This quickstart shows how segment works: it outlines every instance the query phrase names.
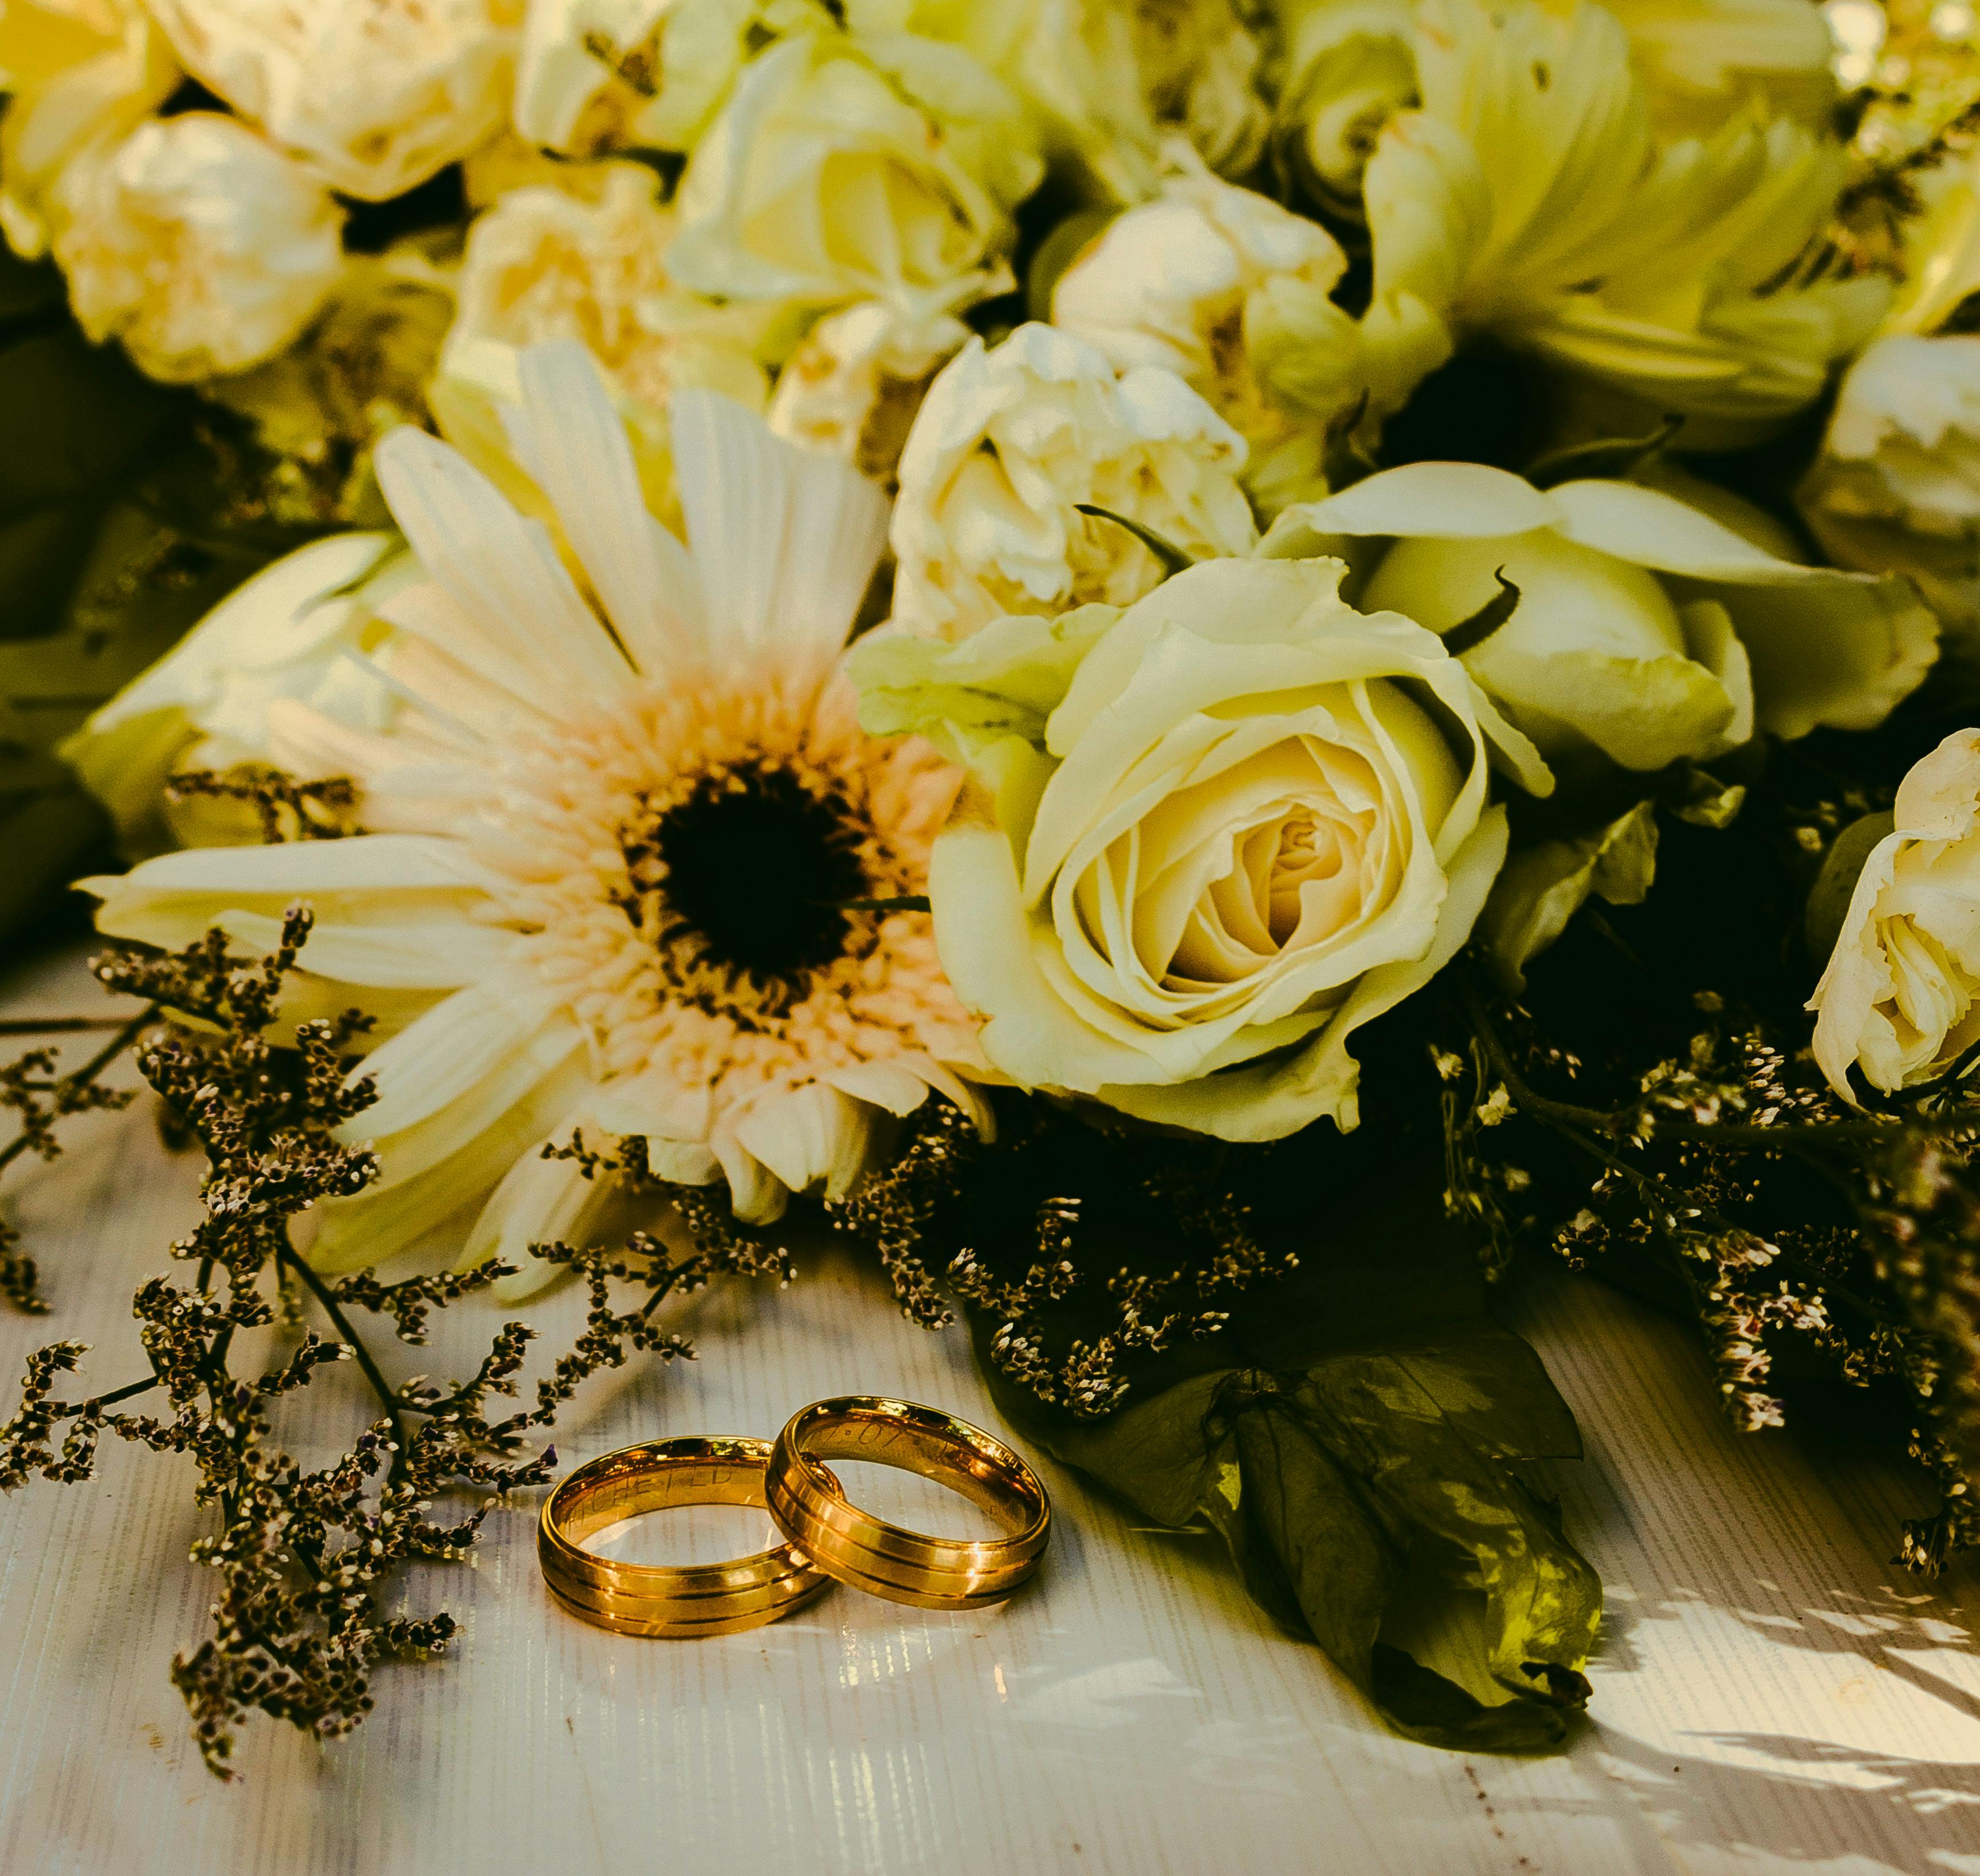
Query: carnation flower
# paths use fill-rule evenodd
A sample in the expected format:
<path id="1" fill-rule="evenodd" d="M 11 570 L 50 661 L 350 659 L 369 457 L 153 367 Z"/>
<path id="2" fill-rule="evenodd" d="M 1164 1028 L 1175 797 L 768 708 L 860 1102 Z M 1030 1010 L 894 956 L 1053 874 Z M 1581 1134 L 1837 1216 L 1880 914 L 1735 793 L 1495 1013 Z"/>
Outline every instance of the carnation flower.
<path id="1" fill-rule="evenodd" d="M 1358 388 L 1357 323 L 1330 297 L 1347 262 L 1327 231 L 1254 192 L 1188 170 L 1164 178 L 1160 199 L 1126 210 L 1084 249 L 1055 286 L 1053 324 L 1095 345 L 1120 370 L 1152 364 L 1171 370 L 1204 397 L 1248 442 L 1246 482 L 1268 512 L 1326 490 L 1321 463 L 1326 420 L 1350 404 Z"/>
<path id="2" fill-rule="evenodd" d="M 385 200 L 409 190 L 491 135 L 506 120 L 522 0 L 309 0 L 274 5 L 267 0 L 149 0 L 150 7 L 184 66 L 218 97 L 309 164 L 337 190 L 365 200 Z"/>
<path id="3" fill-rule="evenodd" d="M 92 340 L 120 337 L 137 364 L 155 378 L 185 382 L 241 370 L 269 357 L 292 341 L 320 309 L 342 273 L 341 212 L 328 194 L 304 171 L 233 118 L 194 111 L 142 124 L 121 143 L 93 151 L 69 164 L 53 194 L 60 228 L 54 244 L 78 321 Z"/>
<path id="4" fill-rule="evenodd" d="M 1014 234 L 1012 212 L 1039 181 L 1043 164 L 1015 98 L 960 48 L 899 33 L 860 39 L 807 33 L 773 45 L 746 68 L 725 108 L 695 148 L 676 197 L 682 226 L 668 260 L 676 280 L 709 296 L 822 310 L 871 298 L 925 311 L 955 305 L 959 284 L 974 279 L 985 292 L 1008 280 L 1004 262 Z"/>
<path id="5" fill-rule="evenodd" d="M 932 378 L 970 338 L 968 328 L 948 311 L 915 315 L 875 300 L 845 309 L 819 320 L 780 371 L 769 417 L 772 430 L 796 442 L 839 456 L 872 478 L 891 486 L 912 422 Z"/>
<path id="6" fill-rule="evenodd" d="M 760 408 L 768 384 L 752 354 L 766 328 L 757 310 L 719 307 L 675 284 L 665 258 L 678 227 L 675 214 L 656 201 L 656 181 L 649 171 L 630 163 L 608 165 L 592 201 L 557 188 L 533 187 L 510 191 L 473 223 L 457 282 L 458 308 L 450 342 L 494 341 L 513 349 L 558 337 L 584 344 L 624 392 L 662 410 L 674 388 L 691 386 L 718 390 L 736 400 Z"/>
<path id="7" fill-rule="evenodd" d="M 1637 395 L 1657 410 L 1749 425 L 1789 413 L 1820 393 L 1830 366 L 1866 338 L 1888 299 L 1887 284 L 1868 277 L 1798 284 L 1789 267 L 1831 216 L 1845 173 L 1842 149 L 1795 121 L 1734 117 L 1707 140 L 1659 144 L 1622 27 L 1599 6 L 1583 6 L 1563 25 L 1529 2 L 1495 18 L 1471 0 L 1426 0 L 1414 39 L 1422 103 L 1384 127 L 1364 180 L 1374 265 L 1374 298 L 1364 324 L 1364 355 L 1377 410 L 1391 410 L 1467 340 L 1487 335 Z"/>
<path id="8" fill-rule="evenodd" d="M 1324 1115 L 1346 1129 L 1358 1120 L 1354 1031 L 1424 985 L 1467 939 L 1507 850 L 1505 810 L 1487 805 L 1488 761 L 1495 755 L 1536 792 L 1552 781 L 1528 741 L 1507 725 L 1434 634 L 1393 614 L 1364 617 L 1338 598 L 1339 562 L 1224 559 L 1188 569 L 1127 609 L 1090 605 L 1053 621 L 1012 616 L 952 647 L 887 631 L 862 641 L 853 660 L 869 728 L 926 733 L 969 762 L 978 785 L 934 849 L 929 885 L 943 962 L 962 1001 L 987 1018 L 982 1046 L 993 1064 L 1022 1085 L 1085 1095 L 1146 1119 L 1244 1141 L 1281 1137 Z"/>
<path id="9" fill-rule="evenodd" d="M 1925 337 L 1895 333 L 1872 345 L 1845 375 L 1823 447 L 1812 498 L 1840 517 L 1894 523 L 1906 530 L 1980 545 L 1980 337 Z"/>
<path id="10" fill-rule="evenodd" d="M 48 197 L 67 164 L 88 147 L 119 138 L 166 98 L 179 83 L 179 69 L 148 13 L 134 0 L 0 0 L 0 94 L 7 97 L 0 118 L 0 232 L 18 254 L 32 259 L 45 251 L 51 234 Z"/>
<path id="11" fill-rule="evenodd" d="M 1887 1093 L 1936 1078 L 1980 1039 L 1980 731 L 1957 731 L 1910 770 L 1897 792 L 1892 831 L 1872 848 L 1858 878 L 1832 953 L 1809 1008 L 1818 1013 L 1812 1045 L 1816 1060 L 1837 1092 L 1853 1102 L 1849 1072 L 1858 1067 L 1870 1084 Z"/>
<path id="12" fill-rule="evenodd" d="M 1257 537 L 1251 510 L 1238 480 L 1247 457 L 1243 439 L 1172 371 L 1141 365 L 1118 379 L 1104 354 L 1070 334 L 1035 323 L 1022 327 L 993 350 L 974 339 L 930 387 L 902 457 L 891 540 L 898 559 L 893 618 L 904 629 L 956 639 L 1009 612 L 1056 613 L 1091 600 L 1125 605 L 1155 585 L 1164 571 L 1158 553 L 1115 520 L 1080 512 L 1083 503 L 1140 524 L 1188 555 L 1209 556 L 1247 553 Z"/>
<path id="13" fill-rule="evenodd" d="M 677 393 L 672 410 L 689 544 L 656 526 L 597 367 L 566 344 L 524 353 L 516 447 L 556 513 L 597 606 L 586 599 L 542 525 L 520 516 L 453 450 L 407 429 L 380 445 L 380 478 L 425 577 L 389 595 L 378 609 L 396 630 L 374 666 L 404 704 L 384 730 L 362 729 L 301 699 L 269 706 L 270 752 L 294 774 L 351 777 L 367 833 L 339 840 L 176 853 L 91 883 L 105 931 L 168 945 L 216 922 L 251 945 L 297 898 L 317 911 L 308 960 L 325 1003 L 374 1012 L 381 1039 L 361 1064 L 380 1096 L 350 1130 L 377 1142 L 382 1177 L 358 1197 L 326 1206 L 314 1256 L 326 1268 L 349 1268 L 387 1257 L 468 1203 L 487 1200 L 464 1254 L 470 1259 L 577 1231 L 590 1185 L 574 1163 L 543 1156 L 581 1125 L 590 1139 L 638 1137 L 657 1176 L 689 1184 L 725 1178 L 740 1217 L 772 1219 L 794 1189 L 849 1190 L 884 1145 L 890 1120 L 937 1090 L 988 1119 L 950 1064 L 973 1060 L 972 1031 L 942 975 L 925 915 L 855 905 L 916 892 L 959 779 L 927 745 L 864 735 L 838 657 L 882 543 L 882 498 L 845 466 L 771 437 L 759 418 L 709 392 Z"/>
<path id="14" fill-rule="evenodd" d="M 1287 510 L 1263 551 L 1299 556 L 1352 543 L 1368 573 L 1354 590 L 1358 604 L 1400 612 L 1441 634 L 1480 616 L 1510 582 L 1518 596 L 1508 617 L 1461 655 L 1467 668 L 1551 760 L 1584 762 L 1593 754 L 1638 772 L 1725 752 L 1762 729 L 1792 739 L 1818 728 L 1873 729 L 1919 683 L 1936 653 L 1936 623 L 1906 583 L 1789 563 L 1673 496 L 1620 480 L 1575 480 L 1543 492 L 1509 473 L 1473 463 L 1420 463 L 1382 473 L 1324 501 Z"/>

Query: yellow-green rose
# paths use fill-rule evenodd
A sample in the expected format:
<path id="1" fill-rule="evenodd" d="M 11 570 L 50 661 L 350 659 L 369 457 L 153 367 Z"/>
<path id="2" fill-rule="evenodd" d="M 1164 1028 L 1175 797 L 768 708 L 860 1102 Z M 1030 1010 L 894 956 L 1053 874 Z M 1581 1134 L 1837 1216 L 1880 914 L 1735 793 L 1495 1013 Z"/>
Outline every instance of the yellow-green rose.
<path id="1" fill-rule="evenodd" d="M 1792 739 L 1819 728 L 1872 729 L 1918 685 L 1936 653 L 1936 623 L 1907 583 L 1789 562 L 1673 495 L 1627 482 L 1586 479 L 1543 491 L 1511 473 L 1479 465 L 1426 462 L 1379 473 L 1326 500 L 1287 510 L 1261 550 L 1267 553 L 1349 550 L 1361 570 L 1357 603 L 1401 612 L 1440 634 L 1478 621 L 1510 582 L 1519 596 L 1507 618 L 1460 653 L 1472 675 L 1551 760 L 1574 762 L 1598 755 L 1630 770 L 1655 771 L 1683 758 L 1706 759 L 1746 742 L 1758 728 Z"/>
<path id="2" fill-rule="evenodd" d="M 726 106 L 696 147 L 676 200 L 681 224 L 666 264 L 676 281 L 716 297 L 822 309 L 872 298 L 906 306 L 953 305 L 957 282 L 977 277 L 986 289 L 1006 278 L 1014 209 L 1038 182 L 1043 163 L 1016 100 L 963 49 L 906 34 L 798 35 L 772 46 L 745 69 Z"/>
<path id="3" fill-rule="evenodd" d="M 942 965 L 963 1003 L 985 1018 L 984 1051 L 1019 1084 L 1089 1097 L 1131 1114 L 1237 1141 L 1278 1138 L 1324 1115 L 1346 1129 L 1358 1120 L 1354 1031 L 1425 984 L 1467 939 L 1507 849 L 1504 811 L 1488 802 L 1488 766 L 1494 756 L 1536 792 L 1551 788 L 1548 771 L 1431 632 L 1394 614 L 1362 615 L 1338 597 L 1339 562 L 1227 559 L 1198 564 L 1125 610 L 1091 605 L 1053 620 L 1010 616 L 953 646 L 885 632 L 857 646 L 852 662 L 869 731 L 923 732 L 968 765 L 976 785 L 933 850 L 929 879 Z"/>

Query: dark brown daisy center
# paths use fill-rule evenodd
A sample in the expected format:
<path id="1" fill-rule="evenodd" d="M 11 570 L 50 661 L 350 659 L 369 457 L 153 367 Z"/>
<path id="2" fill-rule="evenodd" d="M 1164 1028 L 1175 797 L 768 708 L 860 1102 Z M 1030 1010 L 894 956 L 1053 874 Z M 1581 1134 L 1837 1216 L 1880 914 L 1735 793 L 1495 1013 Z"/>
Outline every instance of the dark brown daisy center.
<path id="1" fill-rule="evenodd" d="M 620 836 L 635 895 L 628 916 L 658 946 L 681 989 L 699 993 L 745 978 L 760 991 L 797 989 L 812 972 L 829 965 L 847 949 L 852 924 L 845 903 L 869 896 L 871 889 L 862 851 L 870 830 L 842 793 L 786 767 L 769 765 L 709 772 L 646 810 Z"/>

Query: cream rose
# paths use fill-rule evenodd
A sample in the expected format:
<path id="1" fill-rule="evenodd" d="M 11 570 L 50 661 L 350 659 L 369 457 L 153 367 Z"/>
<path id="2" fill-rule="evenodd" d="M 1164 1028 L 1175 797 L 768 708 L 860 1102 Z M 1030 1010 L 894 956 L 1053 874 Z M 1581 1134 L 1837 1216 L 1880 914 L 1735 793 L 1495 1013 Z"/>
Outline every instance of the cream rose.
<path id="1" fill-rule="evenodd" d="M 1354 589 L 1358 604 L 1400 611 L 1441 634 L 1473 619 L 1502 593 L 1499 575 L 1519 589 L 1510 616 L 1461 654 L 1467 669 L 1552 760 L 1572 762 L 1595 755 L 1641 772 L 1726 752 L 1761 729 L 1792 739 L 1819 728 L 1872 729 L 1919 684 L 1936 653 L 1936 623 L 1907 583 L 1789 563 L 1674 496 L 1632 483 L 1591 479 L 1542 491 L 1509 473 L 1470 463 L 1419 463 L 1379 473 L 1329 499 L 1286 510 L 1262 550 L 1267 554 L 1346 550 L 1367 571 Z"/>
<path id="2" fill-rule="evenodd" d="M 1895 796 L 1893 830 L 1872 848 L 1858 878 L 1834 948 L 1809 1008 L 1816 1012 L 1813 1056 L 1836 1092 L 1853 1101 L 1849 1073 L 1857 1067 L 1871 1085 L 1887 1093 L 1935 1078 L 1980 1038 L 1980 731 L 1965 729 L 1951 735 L 1907 774 Z"/>
<path id="3" fill-rule="evenodd" d="M 66 164 L 91 145 L 120 138 L 167 98 L 179 83 L 179 69 L 151 20 L 136 0 L 0 0 L 0 92 L 7 100 L 0 116 L 0 231 L 16 252 L 31 259 L 45 251 L 50 237 L 48 196 Z"/>
<path id="4" fill-rule="evenodd" d="M 186 382 L 241 370 L 269 357 L 292 341 L 318 311 L 342 274 L 341 212 L 329 194 L 305 172 L 234 118 L 195 111 L 142 124 L 125 140 L 71 162 L 54 194 L 60 230 L 54 244 L 78 323 L 93 340 L 118 337 L 143 370 L 160 379 Z"/>
<path id="5" fill-rule="evenodd" d="M 898 560 L 894 621 L 907 629 L 957 639 L 1007 613 L 1060 611 L 1091 600 L 1124 605 L 1151 589 L 1163 576 L 1159 557 L 1126 529 L 1080 511 L 1080 504 L 1095 505 L 1142 525 L 1189 555 L 1244 554 L 1257 539 L 1251 510 L 1238 479 L 1247 459 L 1244 440 L 1173 372 L 1144 365 L 1118 379 L 1105 355 L 1070 334 L 1034 323 L 1022 327 L 992 350 L 973 340 L 931 387 L 902 453 L 891 539 Z"/>
<path id="6" fill-rule="evenodd" d="M 1015 98 L 960 48 L 899 33 L 859 37 L 806 33 L 772 45 L 745 69 L 726 105 L 695 148 L 677 194 L 681 230 L 668 258 L 670 271 L 683 284 L 713 297 L 822 309 L 875 298 L 908 307 L 953 305 L 958 283 L 975 277 L 986 290 L 1006 279 L 1014 209 L 1039 181 L 1043 161 Z"/>
<path id="7" fill-rule="evenodd" d="M 1327 490 L 1321 466 L 1327 420 L 1351 403 L 1358 389 L 1357 323 L 1330 297 L 1347 263 L 1340 247 L 1325 230 L 1252 191 L 1224 183 L 1197 167 L 1165 177 L 1159 199 L 1126 210 L 1085 247 L 1055 284 L 1052 297 L 1053 324 L 1095 345 L 1118 370 L 1158 365 L 1184 378 L 1247 440 L 1246 482 L 1267 513 Z"/>
<path id="8" fill-rule="evenodd" d="M 311 166 L 337 190 L 367 200 L 384 200 L 407 191 L 493 134 L 506 121 L 522 0 L 307 0 L 280 5 L 263 0 L 148 0 L 151 9 L 185 68 L 228 105 Z"/>
<path id="9" fill-rule="evenodd" d="M 1324 1115 L 1350 1128 L 1358 1119 L 1353 1031 L 1427 984 L 1467 938 L 1507 850 L 1504 811 L 1488 804 L 1488 762 L 1494 753 L 1536 792 L 1552 786 L 1546 769 L 1430 632 L 1394 614 L 1361 615 L 1339 599 L 1340 563 L 1222 559 L 1189 568 L 1126 610 L 1089 606 L 1055 620 L 1007 617 L 954 647 L 887 631 L 860 642 L 852 659 L 869 730 L 925 733 L 970 766 L 977 788 L 934 848 L 929 877 L 941 960 L 959 997 L 985 1019 L 982 1046 L 993 1064 L 1022 1085 L 1088 1096 L 1139 1117 L 1239 1141 L 1279 1138 Z"/>
<path id="10" fill-rule="evenodd" d="M 530 0 L 519 57 L 513 116 L 517 130 L 532 144 L 576 156 L 625 148 L 691 149 L 759 42 L 797 31 L 829 29 L 832 17 L 819 0 Z"/>
<path id="11" fill-rule="evenodd" d="M 839 457 L 884 485 L 894 483 L 902 450 L 924 395 L 938 372 L 971 337 L 968 327 L 946 310 L 917 317 L 877 300 L 848 308 L 821 320 L 782 367 L 768 414 L 772 430 L 794 442 Z"/>

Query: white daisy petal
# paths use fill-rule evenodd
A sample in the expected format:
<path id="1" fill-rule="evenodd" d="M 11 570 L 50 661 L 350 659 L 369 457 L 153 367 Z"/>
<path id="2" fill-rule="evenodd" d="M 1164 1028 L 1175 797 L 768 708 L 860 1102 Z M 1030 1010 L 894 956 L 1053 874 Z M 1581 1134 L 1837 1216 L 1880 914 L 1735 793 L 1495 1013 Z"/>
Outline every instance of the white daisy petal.
<path id="1" fill-rule="evenodd" d="M 819 1082 L 759 1103 L 736 1127 L 737 1144 L 792 1192 L 822 1184 L 829 1200 L 845 1197 L 867 1169 L 873 1157 L 883 1111 Z"/>
<path id="2" fill-rule="evenodd" d="M 309 966 L 314 973 L 354 986 L 451 990 L 492 975 L 511 960 L 520 941 L 518 935 L 494 927 L 449 921 L 431 923 L 379 925 L 323 925 L 313 930 L 305 950 Z M 281 920 L 268 915 L 237 911 L 222 915 L 221 926 L 244 948 L 265 954 L 274 950 L 280 939 Z"/>
<path id="3" fill-rule="evenodd" d="M 567 1239 L 575 1234 L 582 1216 L 608 1189 L 603 1182 L 587 1179 L 581 1166 L 572 1160 L 545 1157 L 545 1147 L 568 1144 L 569 1129 L 559 1129 L 523 1153 L 500 1181 L 475 1223 L 455 1267 L 467 1270 L 497 1257 L 517 1267 L 518 1275 L 498 1280 L 493 1291 L 497 1300 L 507 1305 L 525 1300 L 556 1279 L 567 1267 L 530 1256 L 530 1245 Z"/>
<path id="4" fill-rule="evenodd" d="M 630 673 L 566 572 L 541 523 L 518 514 L 485 476 L 449 446 L 408 426 L 387 435 L 374 453 L 377 474 L 394 515 L 428 573 L 472 620 L 497 639 L 503 650 L 536 672 L 552 695 L 567 683 L 593 700 L 608 701 L 623 694 Z"/>
<path id="5" fill-rule="evenodd" d="M 663 534 L 648 513 L 630 443 L 595 360 L 583 347 L 566 340 L 531 346 L 520 355 L 522 407 L 504 412 L 513 447 L 556 512 L 558 520 L 626 649 L 641 672 L 655 676 L 699 655 L 698 595 L 691 595 L 688 609 L 677 610 L 656 536 Z"/>

